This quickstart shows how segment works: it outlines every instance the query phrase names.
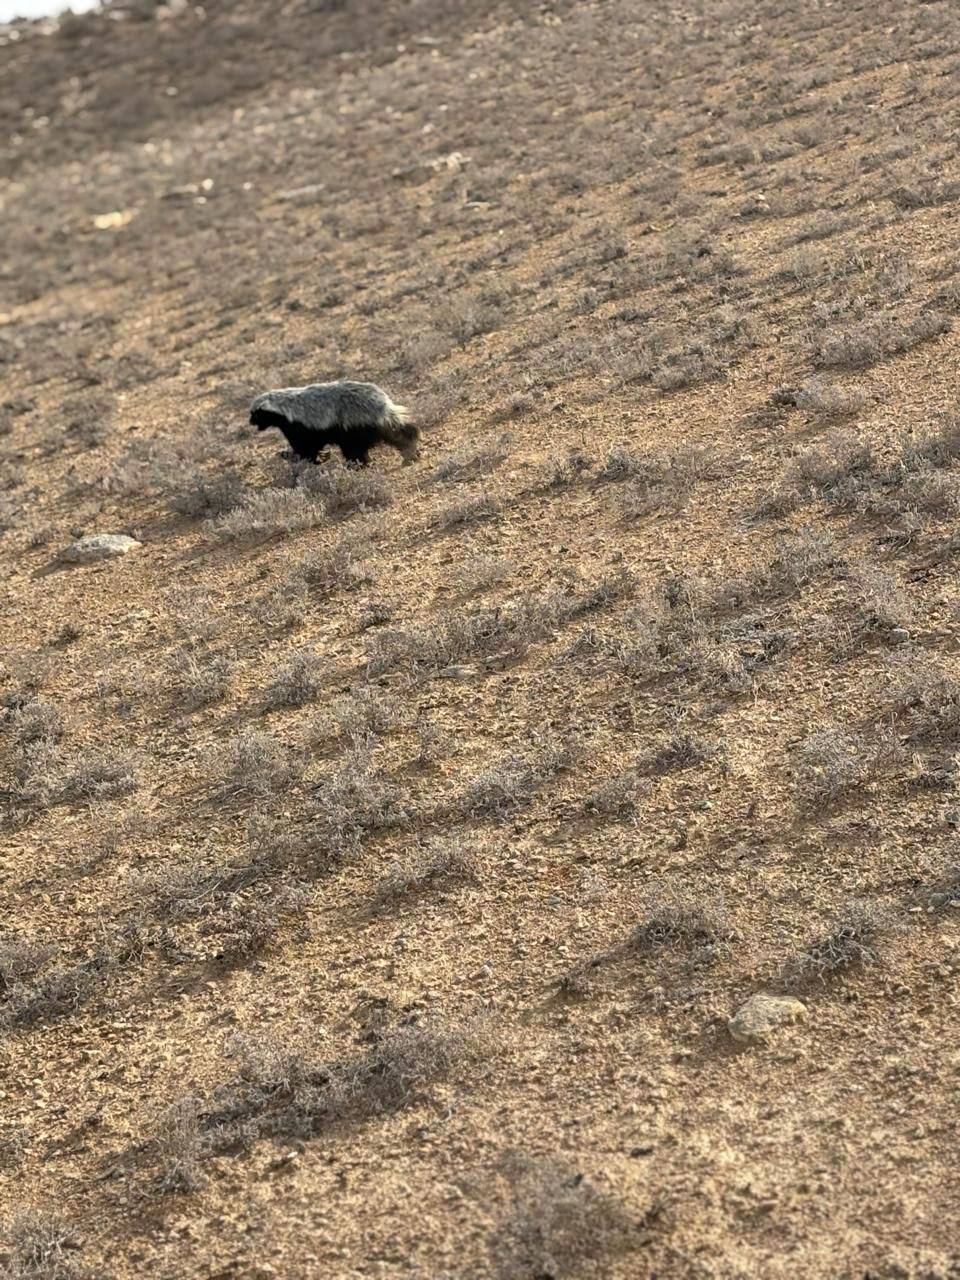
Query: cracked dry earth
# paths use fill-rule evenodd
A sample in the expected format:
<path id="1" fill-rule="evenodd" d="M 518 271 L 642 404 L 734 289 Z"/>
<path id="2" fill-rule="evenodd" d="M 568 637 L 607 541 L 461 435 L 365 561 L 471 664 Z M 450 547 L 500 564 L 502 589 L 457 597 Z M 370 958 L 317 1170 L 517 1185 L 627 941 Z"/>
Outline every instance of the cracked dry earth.
<path id="1" fill-rule="evenodd" d="M 0 1119 L 3 1274 L 12 1277 L 445 1277 L 756 1277 L 957 1280 L 957 1173 L 960 679 L 958 342 L 960 14 L 951 3 L 453 3 L 212 3 L 150 6 L 0 29 L 0 801 L 2 805 Z M 424 460 L 410 469 L 382 449 L 368 470 L 295 467 L 245 424 L 256 391 L 343 376 L 373 379 L 418 415 Z M 94 533 L 135 539 L 124 555 L 76 563 L 63 553 Z M 757 994 L 762 1019 L 727 1024 Z"/>

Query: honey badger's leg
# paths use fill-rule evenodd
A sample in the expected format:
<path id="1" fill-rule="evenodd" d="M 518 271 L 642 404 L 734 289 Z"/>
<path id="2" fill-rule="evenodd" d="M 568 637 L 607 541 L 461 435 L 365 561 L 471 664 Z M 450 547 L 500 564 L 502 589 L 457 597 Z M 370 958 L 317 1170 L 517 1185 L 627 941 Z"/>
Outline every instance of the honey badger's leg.
<path id="1" fill-rule="evenodd" d="M 311 430 L 298 421 L 292 421 L 287 423 L 281 428 L 292 450 L 299 459 L 315 463 L 319 452 L 325 441 L 322 434 Z"/>
<path id="2" fill-rule="evenodd" d="M 367 424 L 366 426 L 338 427 L 331 433 L 331 442 L 338 445 L 346 462 L 366 467 L 369 462 L 369 452 L 380 440 L 379 428 Z"/>
<path id="3" fill-rule="evenodd" d="M 369 464 L 369 447 L 361 441 L 344 440 L 340 445 L 343 456 L 346 462 L 365 467 Z"/>

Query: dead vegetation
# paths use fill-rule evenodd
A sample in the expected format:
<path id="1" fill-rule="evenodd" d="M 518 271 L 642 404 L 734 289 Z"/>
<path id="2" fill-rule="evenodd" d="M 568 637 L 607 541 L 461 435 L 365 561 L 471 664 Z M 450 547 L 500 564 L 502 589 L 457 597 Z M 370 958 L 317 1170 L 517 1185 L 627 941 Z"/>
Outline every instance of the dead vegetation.
<path id="1" fill-rule="evenodd" d="M 960 258 L 950 246 L 958 185 L 952 133 L 960 17 L 949 4 L 807 7 L 503 2 L 495 11 L 436 0 L 293 3 L 268 14 L 256 3 L 135 5 L 1 30 L 0 471 L 0 818 L 5 839 L 0 979 L 4 1109 L 0 1162 L 8 1219 L 23 1189 L 75 1219 L 75 1238 L 49 1214 L 7 1225 L 0 1268 L 12 1276 L 391 1272 L 536 1278 L 777 1272 L 787 1244 L 794 1271 L 950 1274 L 951 1162 L 951 1073 L 934 1069 L 951 1034 L 949 984 L 955 975 L 960 704 L 956 660 L 960 427 L 954 415 Z M 250 398 L 264 387 L 362 375 L 410 406 L 423 436 L 422 462 L 407 469 L 385 448 L 365 467 L 299 463 L 246 425 Z M 812 1016 L 787 1037 L 732 1050 L 726 1019 L 759 986 L 800 993 Z M 136 533 L 137 555 L 65 570 L 58 549 L 100 530 Z M 899 1212 L 863 1219 L 864 1190 L 881 1184 Z M 496 1032 L 475 1039 L 471 1021 L 483 1010 Z M 797 1223 L 826 1223 L 814 1251 Z"/>
<path id="2" fill-rule="evenodd" d="M 458 836 L 438 838 L 424 846 L 414 850 L 401 861 L 394 861 L 376 885 L 372 900 L 373 909 L 381 911 L 396 907 L 421 895 L 476 880 L 478 876 L 477 859 L 468 841 Z"/>
<path id="3" fill-rule="evenodd" d="M 158 1186 L 160 1190 L 190 1192 L 204 1185 L 203 1162 L 212 1156 L 248 1150 L 263 1139 L 285 1144 L 313 1139 L 339 1122 L 362 1123 L 409 1105 L 431 1086 L 482 1062 L 496 1046 L 491 1026 L 478 1022 L 451 1028 L 408 1024 L 385 1030 L 365 1052 L 330 1061 L 318 1060 L 308 1035 L 278 1043 L 235 1037 L 227 1052 L 237 1063 L 236 1073 L 209 1098 L 190 1096 L 178 1100 L 160 1120 L 154 1142 L 159 1165 Z"/>
<path id="4" fill-rule="evenodd" d="M 35 1208 L 21 1210 L 9 1225 L 5 1233 L 10 1241 L 10 1250 L 2 1273 L 11 1280 L 83 1280 L 91 1274 L 80 1262 L 81 1242 L 74 1226 L 53 1210 Z"/>
<path id="5" fill-rule="evenodd" d="M 815 940 L 794 955 L 783 968 L 786 983 L 797 986 L 812 981 L 821 982 L 856 969 L 877 963 L 879 959 L 878 942 L 887 924 L 884 914 L 876 905 L 868 902 L 851 902 L 839 913 L 834 927 L 829 933 Z"/>

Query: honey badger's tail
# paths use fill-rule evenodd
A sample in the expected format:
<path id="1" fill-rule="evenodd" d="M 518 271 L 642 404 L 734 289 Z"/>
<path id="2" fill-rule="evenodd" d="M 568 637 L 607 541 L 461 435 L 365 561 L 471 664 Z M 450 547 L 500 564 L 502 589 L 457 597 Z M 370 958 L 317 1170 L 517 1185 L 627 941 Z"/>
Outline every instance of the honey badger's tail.
<path id="1" fill-rule="evenodd" d="M 419 430 L 410 420 L 409 412 L 405 407 L 388 402 L 379 424 L 382 439 L 400 452 L 405 465 L 417 461 L 419 457 Z"/>

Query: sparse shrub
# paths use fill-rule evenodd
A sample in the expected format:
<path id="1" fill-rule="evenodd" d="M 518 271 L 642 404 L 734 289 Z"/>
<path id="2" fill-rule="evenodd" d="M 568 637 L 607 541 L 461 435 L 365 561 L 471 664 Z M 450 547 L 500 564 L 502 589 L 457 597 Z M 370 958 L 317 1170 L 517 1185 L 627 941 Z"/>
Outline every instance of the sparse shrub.
<path id="1" fill-rule="evenodd" d="M 817 211 L 810 219 L 797 230 L 795 237 L 797 244 L 812 240 L 825 239 L 833 236 L 848 228 L 849 218 L 829 211 Z"/>
<path id="2" fill-rule="evenodd" d="M 403 338 L 395 354 L 394 362 L 397 369 L 409 374 L 420 374 L 445 358 L 451 350 L 450 340 L 439 333 L 429 330 L 424 332 Z M 435 422 L 441 420 L 453 403 L 448 400 L 438 414 L 436 407 L 433 414 Z"/>
<path id="3" fill-rule="evenodd" d="M 312 890 L 287 874 L 284 864 L 304 860 L 303 831 L 285 832 L 269 819 L 257 814 L 247 826 L 247 848 L 254 857 L 249 861 L 214 866 L 199 858 L 171 868 L 165 866 L 140 878 L 135 887 L 138 897 L 147 901 L 153 916 L 164 923 L 166 935 L 175 937 L 179 951 L 199 942 L 205 957 L 236 962 L 248 960 L 273 942 L 289 917 L 301 914 L 312 899 Z M 176 926 L 188 926 L 175 934 L 171 932 Z"/>
<path id="4" fill-rule="evenodd" d="M 511 562 L 495 556 L 478 555 L 469 558 L 458 568 L 457 585 L 466 593 L 481 592 L 509 580 L 517 570 Z"/>
<path id="5" fill-rule="evenodd" d="M 886 316 L 863 322 L 857 326 L 824 341 L 818 349 L 817 360 L 820 366 L 834 368 L 865 368 L 883 359 L 903 352 L 915 345 L 948 331 L 952 325 L 948 316 L 938 312 L 923 312 L 911 322 L 902 323 L 891 317 Z"/>
<path id="6" fill-rule="evenodd" d="M 960 740 L 960 677 L 931 661 L 921 662 L 911 659 L 899 673 L 898 685 L 894 697 L 892 710 L 906 728 L 909 742 L 937 741 L 950 745 Z"/>
<path id="7" fill-rule="evenodd" d="M 647 755 L 640 763 L 644 771 L 654 774 L 689 768 L 705 763 L 717 755 L 717 747 L 712 743 L 687 731 L 679 731 L 670 736 L 661 746 Z"/>
<path id="8" fill-rule="evenodd" d="M 8 1174 L 20 1167 L 30 1144 L 30 1137 L 29 1132 L 24 1126 L 15 1124 L 0 1130 L 0 1170 Z"/>
<path id="9" fill-rule="evenodd" d="M 397 698 L 374 687 L 361 685 L 351 692 L 336 699 L 331 706 L 331 714 L 338 733 L 346 738 L 361 741 L 366 740 L 369 735 L 381 735 L 403 725 L 406 719 L 403 706 Z"/>
<path id="10" fill-rule="evenodd" d="M 399 630 L 384 630 L 369 638 L 367 645 L 368 673 L 375 676 L 399 668 L 442 667 L 455 662 L 499 652 L 516 655 L 522 654 L 533 643 L 547 636 L 562 617 L 568 601 L 567 593 L 549 592 L 542 596 L 512 601 L 499 608 L 452 614 L 431 629 Z"/>
<path id="11" fill-rule="evenodd" d="M 877 778 L 897 760 L 900 754 L 897 740 L 888 730 L 879 729 L 871 736 L 840 728 L 817 731 L 806 739 L 799 750 L 795 772 L 796 783 L 802 804 L 813 809 L 833 804 Z"/>
<path id="12" fill-rule="evenodd" d="M 360 512 L 382 509 L 393 501 L 388 478 L 377 470 L 336 464 L 332 461 L 323 466 L 304 464 L 298 475 L 297 490 L 307 494 L 312 501 L 320 503 L 326 516 L 341 518 Z"/>
<path id="13" fill-rule="evenodd" d="M 649 464 L 649 458 L 638 453 L 626 445 L 615 445 L 609 449 L 597 479 L 606 482 L 616 482 L 643 476 Z"/>
<path id="14" fill-rule="evenodd" d="M 210 518 L 219 517 L 233 511 L 242 505 L 250 492 L 240 476 L 232 471 L 226 470 L 210 478 L 196 477 L 187 483 L 184 488 L 171 494 L 169 501 L 172 511 L 193 518 Z"/>
<path id="15" fill-rule="evenodd" d="M 508 396 L 492 415 L 493 422 L 504 422 L 520 418 L 534 411 L 536 407 L 536 401 L 532 396 L 526 393 L 517 391 Z"/>
<path id="16" fill-rule="evenodd" d="M 832 931 L 809 945 L 789 960 L 781 972 L 788 985 L 799 985 L 812 980 L 822 981 L 846 971 L 876 963 L 879 956 L 875 944 L 886 923 L 884 915 L 875 905 L 867 902 L 851 902 L 842 910 Z"/>
<path id="17" fill-rule="evenodd" d="M 268 871 L 291 868 L 311 859 L 313 849 L 310 829 L 300 824 L 292 824 L 288 819 L 260 811 L 254 811 L 247 821 L 244 834 L 244 847 L 246 851 L 246 864 L 253 871 Z"/>
<path id="18" fill-rule="evenodd" d="M 230 1049 L 240 1065 L 234 1080 L 218 1086 L 212 1099 L 186 1099 L 173 1119 L 174 1130 L 172 1143 L 169 1122 L 163 1124 L 156 1145 L 164 1175 L 183 1171 L 194 1185 L 200 1177 L 198 1164 L 207 1157 L 270 1138 L 285 1143 L 312 1139 L 337 1120 L 362 1122 L 380 1114 L 400 1110 L 434 1082 L 445 1079 L 480 1061 L 494 1045 L 489 1026 L 478 1021 L 454 1028 L 403 1025 L 379 1034 L 370 1048 L 356 1056 L 326 1062 L 314 1060 L 305 1038 L 287 1036 L 277 1044 L 260 1035 L 255 1040 L 236 1036 Z M 170 1169 L 171 1145 L 174 1163 Z"/>
<path id="19" fill-rule="evenodd" d="M 568 489 L 581 482 L 591 469 L 593 461 L 590 456 L 578 450 L 571 450 L 564 456 L 556 457 L 548 462 L 549 471 L 547 480 L 539 489 L 544 492 L 553 493 Z"/>
<path id="20" fill-rule="evenodd" d="M 952 202 L 960 198 L 960 182 L 945 182 L 931 178 L 908 186 L 904 185 L 896 188 L 890 193 L 889 198 L 896 208 L 905 211 L 911 211 L 922 208 L 928 208 L 939 204 Z"/>
<path id="21" fill-rule="evenodd" d="M 77 1255 L 80 1245 L 76 1232 L 69 1222 L 53 1210 L 33 1208 L 21 1211 L 8 1226 L 6 1232 L 11 1244 L 3 1274 L 10 1280 L 80 1280 L 87 1274 L 78 1261 Z"/>
<path id="22" fill-rule="evenodd" d="M 139 786 L 135 771 L 135 760 L 132 753 L 92 747 L 68 752 L 44 738 L 25 746 L 15 767 L 20 797 L 28 803 L 44 807 L 57 804 L 99 799 L 126 794 Z"/>
<path id="23" fill-rule="evenodd" d="M 417 399 L 417 419 L 421 428 L 425 430 L 442 425 L 456 406 L 461 402 L 463 393 L 460 385 L 441 384 Z"/>
<path id="24" fill-rule="evenodd" d="M 758 507 L 758 515 L 781 515 L 797 509 L 808 497 L 816 495 L 838 509 L 856 505 L 873 477 L 875 464 L 872 445 L 867 439 L 832 433 L 824 443 L 801 453 L 789 463 L 780 479 L 764 497 Z"/>
<path id="25" fill-rule="evenodd" d="M 7 711 L 7 717 L 11 723 L 11 736 L 19 748 L 27 749 L 38 744 L 52 745 L 60 741 L 64 732 L 64 720 L 60 710 L 36 696 Z"/>
<path id="26" fill-rule="evenodd" d="M 897 478 L 895 492 L 885 501 L 881 500 L 874 505 L 878 513 L 903 514 L 913 514 L 922 513 L 935 519 L 942 519 L 954 516 L 960 511 L 960 476 L 954 473 L 944 473 L 928 466 Z"/>
<path id="27" fill-rule="evenodd" d="M 327 679 L 327 665 L 322 655 L 312 650 L 301 650 L 290 656 L 281 666 L 266 691 L 265 702 L 270 709 L 277 709 L 283 707 L 300 707 L 320 696 Z"/>
<path id="28" fill-rule="evenodd" d="M 326 849 L 335 855 L 357 849 L 367 834 L 392 827 L 404 821 L 408 815 L 397 789 L 390 785 L 375 761 L 375 742 L 368 738 L 354 740 L 338 758 L 335 769 L 321 779 L 315 790 L 314 826 Z"/>
<path id="29" fill-rule="evenodd" d="M 711 355 L 698 353 L 686 353 L 670 357 L 656 369 L 651 378 L 651 383 L 661 391 L 670 392 L 686 388 L 700 382 L 711 380 L 717 376 L 719 367 Z"/>
<path id="30" fill-rule="evenodd" d="M 500 504 L 492 495 L 484 492 L 453 503 L 438 513 L 435 523 L 438 528 L 449 529 L 465 524 L 477 523 L 482 520 L 491 518 L 499 513 Z"/>
<path id="31" fill-rule="evenodd" d="M 753 590 L 757 596 L 770 595 L 782 597 L 791 595 L 820 577 L 825 570 L 836 568 L 841 564 L 834 539 L 829 533 L 807 526 L 794 535 L 780 540 L 776 553 L 767 566 L 761 569 L 754 579 Z"/>
<path id="32" fill-rule="evenodd" d="M 929 467 L 944 468 L 949 466 L 960 458 L 960 416 L 944 415 L 940 422 L 917 438 L 908 441 L 902 452 L 901 465 L 906 472 L 923 471 Z"/>
<path id="33" fill-rule="evenodd" d="M 171 623 L 180 638 L 186 646 L 191 647 L 214 640 L 222 631 L 224 624 L 222 602 L 208 593 L 179 590 L 175 588 L 169 597 Z"/>
<path id="34" fill-rule="evenodd" d="M 635 770 L 628 770 L 604 782 L 584 799 L 583 808 L 588 813 L 606 816 L 625 816 L 633 813 L 640 798 L 648 789 Z"/>
<path id="35" fill-rule="evenodd" d="M 620 507 L 622 515 L 628 520 L 640 518 L 659 509 L 681 510 L 686 503 L 696 484 L 710 470 L 712 459 L 707 450 L 695 447 L 688 447 L 661 458 L 649 458 L 633 461 L 630 478 L 620 491 Z M 608 456 L 608 469 L 612 459 Z"/>
<path id="36" fill-rule="evenodd" d="M 210 913 L 216 903 L 235 896 L 264 877 L 267 867 L 253 863 L 236 865 L 212 866 L 202 859 L 197 858 L 150 871 L 136 879 L 133 888 L 138 898 L 148 903 L 152 916 L 165 922 L 176 923 Z"/>
<path id="37" fill-rule="evenodd" d="M 205 1141 L 200 1122 L 201 1100 L 189 1095 L 178 1100 L 164 1114 L 159 1124 L 155 1141 L 161 1166 L 158 1178 L 158 1188 L 164 1192 L 190 1193 L 203 1187 L 207 1180 L 199 1168 L 205 1152 Z"/>
<path id="38" fill-rule="evenodd" d="M 248 727 L 221 746 L 214 749 L 211 759 L 211 773 L 216 793 L 225 796 L 246 795 L 264 799 L 286 790 L 296 782 L 300 772 L 297 765 L 270 734 Z"/>
<path id="39" fill-rule="evenodd" d="M 857 573 L 855 583 L 857 594 L 857 605 L 862 623 L 867 631 L 885 633 L 897 628 L 904 628 L 913 618 L 913 602 L 898 580 L 891 573 L 876 567 L 865 567 Z"/>
<path id="40" fill-rule="evenodd" d="M 442 323 L 460 346 L 465 346 L 472 338 L 495 329 L 499 326 L 502 320 L 502 312 L 498 306 L 482 297 L 465 295 L 449 303 L 441 312 Z"/>
<path id="41" fill-rule="evenodd" d="M 681 949 L 689 952 L 697 964 L 710 963 L 725 952 L 733 936 L 723 899 L 698 897 L 692 891 L 684 892 L 668 888 L 653 890 L 646 903 L 641 918 L 626 940 L 623 948 L 628 954 L 652 955 L 666 949 Z"/>
<path id="42" fill-rule="evenodd" d="M 477 865 L 474 852 L 461 836 L 454 836 L 435 839 L 394 861 L 375 887 L 372 904 L 375 910 L 384 910 L 426 891 L 474 880 L 477 874 Z"/>
<path id="43" fill-rule="evenodd" d="M 296 565 L 291 579 L 303 581 L 311 592 L 329 593 L 337 589 L 354 590 L 375 580 L 375 573 L 365 559 L 372 549 L 368 535 L 357 537 L 344 537 L 327 549 L 309 553 Z"/>
<path id="44" fill-rule="evenodd" d="M 394 619 L 394 608 L 385 601 L 372 601 L 363 605 L 357 617 L 357 628 L 361 632 L 384 625 Z"/>
<path id="45" fill-rule="evenodd" d="M 960 865 L 954 865 L 947 869 L 936 889 L 930 892 L 928 900 L 929 907 L 935 911 L 955 907 L 960 901 Z"/>
<path id="46" fill-rule="evenodd" d="M 221 541 L 232 541 L 245 538 L 278 536 L 315 527 L 326 519 L 326 508 L 322 502 L 302 488 L 257 490 L 247 493 L 238 506 L 212 523 L 213 534 Z"/>
<path id="47" fill-rule="evenodd" d="M 32 938 L 17 934 L 8 934 L 0 937 L 0 998 L 5 995 L 34 976 L 55 953 L 55 948 Z"/>
<path id="48" fill-rule="evenodd" d="M 293 630 L 303 623 L 310 604 L 308 586 L 296 571 L 283 579 L 274 583 L 250 604 L 250 615 L 265 627 L 280 630 Z"/>
<path id="49" fill-rule="evenodd" d="M 191 710 L 211 705 L 221 700 L 229 689 L 235 665 L 223 655 L 201 656 L 188 650 L 178 650 L 168 658 L 168 667 L 174 677 L 176 697 L 186 709 Z"/>
<path id="50" fill-rule="evenodd" d="M 439 461 L 433 474 L 436 480 L 445 482 L 458 483 L 474 479 L 481 475 L 485 475 L 497 468 L 507 457 L 505 449 L 494 447 L 486 447 L 475 451 L 463 452 L 443 458 Z"/>
<path id="51" fill-rule="evenodd" d="M 780 277 L 803 286 L 809 286 L 829 273 L 829 259 L 825 253 L 808 247 L 795 249 L 785 257 Z"/>
<path id="52" fill-rule="evenodd" d="M 546 742 L 526 755 L 508 754 L 478 773 L 453 803 L 453 811 L 469 817 L 494 817 L 520 808 L 527 804 L 538 789 L 570 763 L 574 749 L 572 742 Z"/>
<path id="53" fill-rule="evenodd" d="M 57 960 L 57 952 L 51 948 L 37 967 L 22 971 L 20 976 L 0 991 L 0 1029 L 19 1028 L 68 1016 L 93 996 L 122 965 L 141 950 L 142 942 L 139 930 L 136 926 L 125 927 L 115 932 L 105 934 L 100 944 L 89 956 L 74 963 L 50 963 Z"/>
<path id="54" fill-rule="evenodd" d="M 834 418 L 853 415 L 871 402 L 871 395 L 866 389 L 859 387 L 842 387 L 834 383 L 828 383 L 818 378 L 812 378 L 796 393 L 796 407 L 817 418 Z"/>
<path id="55" fill-rule="evenodd" d="M 512 1159 L 506 1163 L 504 1172 L 510 1189 L 510 1208 L 494 1229 L 489 1242 L 490 1263 L 496 1280 L 541 1280 L 582 1275 L 584 1265 L 633 1250 L 642 1243 L 644 1222 L 629 1213 L 624 1205 L 579 1171 L 560 1160 Z"/>
<path id="56" fill-rule="evenodd" d="M 56 646 L 67 647 L 80 639 L 83 633 L 81 629 L 75 622 L 66 621 L 59 629 L 53 641 Z"/>
<path id="57" fill-rule="evenodd" d="M 447 756 L 448 736 L 434 720 L 421 712 L 417 717 L 414 727 L 414 734 L 417 745 L 417 753 L 413 761 L 421 768 L 431 765 Z"/>

